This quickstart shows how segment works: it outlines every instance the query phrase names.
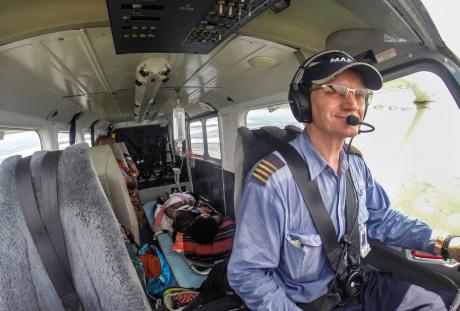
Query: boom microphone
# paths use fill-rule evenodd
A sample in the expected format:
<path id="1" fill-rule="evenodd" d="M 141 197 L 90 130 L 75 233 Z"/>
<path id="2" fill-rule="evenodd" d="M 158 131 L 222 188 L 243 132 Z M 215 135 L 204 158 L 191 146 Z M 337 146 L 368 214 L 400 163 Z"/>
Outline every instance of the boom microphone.
<path id="1" fill-rule="evenodd" d="M 346 119 L 347 124 L 348 124 L 353 126 L 362 125 L 369 127 L 369 129 L 367 130 L 362 130 L 360 128 L 358 133 L 366 133 L 371 132 L 375 130 L 375 127 L 372 125 L 368 123 L 360 121 L 358 117 L 354 115 L 349 115 Z"/>

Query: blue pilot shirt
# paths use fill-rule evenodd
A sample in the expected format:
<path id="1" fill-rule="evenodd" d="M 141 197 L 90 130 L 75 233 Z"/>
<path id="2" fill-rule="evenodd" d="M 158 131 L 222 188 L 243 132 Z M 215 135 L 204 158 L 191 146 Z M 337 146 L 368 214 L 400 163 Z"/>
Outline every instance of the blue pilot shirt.
<path id="1" fill-rule="evenodd" d="M 259 162 L 247 176 L 237 219 L 237 228 L 232 255 L 228 267 L 228 279 L 231 286 L 252 310 L 300 310 L 295 303 L 304 303 L 313 301 L 326 293 L 328 284 L 334 276 L 326 257 L 320 238 L 301 194 L 284 159 L 278 152 L 274 152 Z M 373 178 L 363 159 L 355 154 L 350 154 L 351 171 L 359 199 L 359 224 L 366 223 L 368 237 L 390 245 L 433 253 L 435 238 L 428 224 L 412 219 L 393 209 L 386 193 L 379 183 Z M 294 141 L 290 142 L 308 163 L 311 177 L 318 183 L 321 196 L 330 215 L 339 239 L 343 236 L 346 229 L 345 200 L 346 192 L 346 172 L 348 168 L 345 151 L 341 151 L 339 170 L 337 175 L 315 148 L 304 130 Z"/>

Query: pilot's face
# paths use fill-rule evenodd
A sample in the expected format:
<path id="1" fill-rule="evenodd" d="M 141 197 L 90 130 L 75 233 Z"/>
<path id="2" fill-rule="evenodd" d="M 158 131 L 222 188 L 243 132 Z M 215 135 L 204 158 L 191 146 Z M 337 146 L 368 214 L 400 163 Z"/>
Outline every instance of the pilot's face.
<path id="1" fill-rule="evenodd" d="M 312 112 L 313 121 L 309 126 L 312 130 L 319 131 L 324 135 L 334 138 L 343 139 L 354 136 L 358 134 L 358 130 L 356 126 L 347 125 L 346 118 L 350 115 L 355 115 L 361 120 L 363 119 L 365 104 L 363 101 L 356 100 L 352 92 L 348 92 L 347 97 L 338 93 L 325 88 L 319 88 L 311 92 Z M 352 70 L 348 69 L 324 84 L 332 84 L 344 86 L 351 89 L 360 89 L 365 88 L 362 78 L 359 74 Z"/>

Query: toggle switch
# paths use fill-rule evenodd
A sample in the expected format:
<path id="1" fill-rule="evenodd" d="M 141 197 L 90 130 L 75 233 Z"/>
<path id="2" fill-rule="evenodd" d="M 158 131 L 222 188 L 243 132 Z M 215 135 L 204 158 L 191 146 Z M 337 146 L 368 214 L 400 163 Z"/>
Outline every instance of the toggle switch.
<path id="1" fill-rule="evenodd" d="M 233 1 L 229 1 L 228 4 L 228 17 L 233 18 L 234 13 L 234 9 L 235 3 Z"/>
<path id="2" fill-rule="evenodd" d="M 218 14 L 219 16 L 223 16 L 224 14 L 224 12 L 225 0 L 219 0 L 217 1 L 218 7 Z"/>

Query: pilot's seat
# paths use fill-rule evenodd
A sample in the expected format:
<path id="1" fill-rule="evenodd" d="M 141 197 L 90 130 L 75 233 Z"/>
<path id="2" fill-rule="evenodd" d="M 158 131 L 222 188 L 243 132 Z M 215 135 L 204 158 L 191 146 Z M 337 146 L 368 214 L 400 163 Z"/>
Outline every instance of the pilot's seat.
<path id="1" fill-rule="evenodd" d="M 235 172 L 234 195 L 234 206 L 235 218 L 236 218 L 241 198 L 245 179 L 252 167 L 259 161 L 267 155 L 272 152 L 274 148 L 268 144 L 255 137 L 253 131 L 245 127 L 239 127 L 237 130 L 237 137 L 235 147 Z M 263 128 L 273 135 L 286 142 L 294 139 L 301 131 L 300 127 L 290 126 L 283 130 L 275 126 L 268 126 Z"/>
<path id="2" fill-rule="evenodd" d="M 117 218 L 105 195 L 92 164 L 87 144 L 72 145 L 64 150 L 59 158 L 57 176 L 57 203 L 71 275 L 77 293 L 81 301 L 84 310 L 151 310 L 127 251 Z M 20 157 L 14 156 L 3 161 L 0 166 L 0 231 L 2 238 L 0 242 L 0 310 L 64 310 L 63 305 L 52 283 L 29 230 L 19 198 L 27 194 L 17 189 L 15 170 Z M 30 167 L 34 192 L 37 201 L 41 203 L 43 185 L 42 181 L 44 169 L 40 167 L 46 151 L 33 154 Z M 107 162 L 106 176 L 110 176 L 115 169 L 112 164 L 114 160 L 109 146 L 100 146 L 92 151 L 94 160 Z M 130 215 L 125 215 L 127 224 L 132 224 Z M 117 194 L 111 192 L 112 202 L 125 198 L 113 199 Z M 112 180 L 107 177 L 107 185 Z"/>

